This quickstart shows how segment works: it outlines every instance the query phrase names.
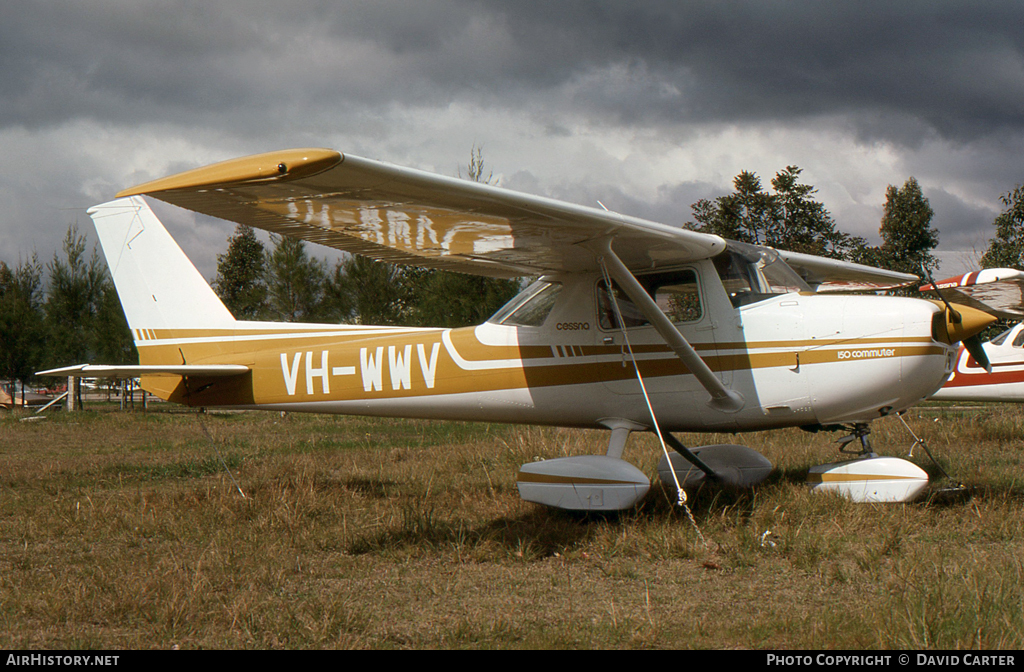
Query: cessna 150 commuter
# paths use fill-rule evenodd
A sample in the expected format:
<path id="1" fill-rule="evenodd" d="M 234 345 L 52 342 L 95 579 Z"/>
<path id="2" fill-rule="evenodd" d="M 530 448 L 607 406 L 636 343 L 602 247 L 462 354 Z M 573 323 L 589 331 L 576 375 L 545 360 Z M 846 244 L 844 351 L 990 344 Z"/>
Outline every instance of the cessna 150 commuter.
<path id="1" fill-rule="evenodd" d="M 168 400 L 192 406 L 522 423 L 608 429 L 608 453 L 524 464 L 516 479 L 527 500 L 570 509 L 624 509 L 635 504 L 651 486 L 647 476 L 622 458 L 629 433 L 648 430 L 677 451 L 659 470 L 670 483 L 706 478 L 743 485 L 764 479 L 772 465 L 746 446 L 683 447 L 672 432 L 742 432 L 794 426 L 848 426 L 864 449 L 861 459 L 812 471 L 818 485 L 837 485 L 861 499 L 910 499 L 928 478 L 909 462 L 874 456 L 866 439 L 871 421 L 907 408 L 938 391 L 955 365 L 958 345 L 995 320 L 984 311 L 927 300 L 848 293 L 902 286 L 918 279 L 911 275 L 725 240 L 717 236 L 319 149 L 301 149 L 264 154 L 212 165 L 131 188 L 90 211 L 138 350 L 140 365 L 112 367 L 80 365 L 47 372 L 56 375 L 141 375 L 143 388 Z M 539 278 L 484 324 L 450 329 L 238 321 L 232 316 L 152 213 L 143 195 L 202 213 L 383 260 L 495 277 Z"/>

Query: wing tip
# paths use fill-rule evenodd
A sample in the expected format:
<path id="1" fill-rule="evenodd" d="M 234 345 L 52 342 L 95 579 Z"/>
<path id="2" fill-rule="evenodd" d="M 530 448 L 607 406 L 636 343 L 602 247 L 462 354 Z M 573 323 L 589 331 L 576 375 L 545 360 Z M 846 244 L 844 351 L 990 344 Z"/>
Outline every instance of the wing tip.
<path id="1" fill-rule="evenodd" d="M 224 184 L 234 184 L 257 181 L 297 179 L 310 176 L 332 168 L 344 160 L 343 154 L 335 150 L 322 148 L 301 148 L 263 153 L 229 160 L 175 174 L 128 188 L 117 193 L 117 198 L 181 189 L 197 189 Z"/>

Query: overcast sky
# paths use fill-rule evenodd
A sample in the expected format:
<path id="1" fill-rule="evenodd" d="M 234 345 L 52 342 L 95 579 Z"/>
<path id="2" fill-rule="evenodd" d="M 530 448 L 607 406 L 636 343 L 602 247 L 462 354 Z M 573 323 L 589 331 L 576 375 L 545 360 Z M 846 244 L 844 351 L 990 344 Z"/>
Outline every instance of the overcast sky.
<path id="1" fill-rule="evenodd" d="M 985 250 L 1002 196 L 1024 181 L 1024 2 L 765 1 L 746 2 L 429 0 L 345 2 L 308 0 L 34 1 L 5 4 L 0 31 L 0 259 L 13 264 L 35 251 L 48 262 L 73 221 L 94 240 L 86 209 L 130 185 L 217 161 L 279 148 L 317 146 L 451 175 L 466 168 L 472 146 L 482 147 L 485 164 L 505 187 L 620 211 L 671 225 L 689 221 L 693 202 L 729 193 L 734 175 L 752 169 L 765 183 L 786 165 L 798 165 L 842 230 L 876 241 L 886 188 L 916 177 L 934 209 L 941 250 Z M 154 205 L 204 275 L 211 277 L 233 225 Z"/>

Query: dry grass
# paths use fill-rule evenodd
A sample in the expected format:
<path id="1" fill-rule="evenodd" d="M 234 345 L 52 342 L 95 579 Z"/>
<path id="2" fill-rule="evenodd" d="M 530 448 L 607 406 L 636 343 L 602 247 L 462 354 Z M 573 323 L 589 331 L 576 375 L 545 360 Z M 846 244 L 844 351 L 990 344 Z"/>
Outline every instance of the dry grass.
<path id="1" fill-rule="evenodd" d="M 960 411 L 935 406 L 913 414 L 910 423 L 971 495 L 949 496 L 936 481 L 927 500 L 909 505 L 859 505 L 810 493 L 802 483 L 807 466 L 835 459 L 832 436 L 783 431 L 739 437 L 771 458 L 778 468 L 764 485 L 747 494 L 702 489 L 689 500 L 706 545 L 670 495 L 656 486 L 639 508 L 621 515 L 584 517 L 541 508 L 519 500 L 514 481 L 518 465 L 541 457 L 604 452 L 605 434 L 554 429 L 255 413 L 195 415 L 179 412 L 58 414 L 37 423 L 0 415 L 0 648 L 239 648 L 243 647 L 506 648 L 760 647 L 767 648 L 1020 648 L 1024 643 L 1024 450 L 1024 421 L 1016 406 Z M 905 455 L 913 441 L 896 419 L 875 423 L 874 446 L 885 454 Z M 650 437 L 633 437 L 625 456 L 653 475 L 660 451 Z M 204 425 L 246 494 L 240 496 L 204 430 Z M 689 443 L 737 442 L 736 437 L 692 437 Z M 937 475 L 919 447 L 913 459 Z"/>

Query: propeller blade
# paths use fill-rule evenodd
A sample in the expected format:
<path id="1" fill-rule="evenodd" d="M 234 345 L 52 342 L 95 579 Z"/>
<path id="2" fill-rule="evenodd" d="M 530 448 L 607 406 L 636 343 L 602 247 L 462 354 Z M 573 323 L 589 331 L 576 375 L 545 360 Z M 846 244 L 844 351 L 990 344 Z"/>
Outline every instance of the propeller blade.
<path id="1" fill-rule="evenodd" d="M 976 334 L 962 340 L 962 342 L 965 348 L 980 366 L 982 366 L 988 373 L 992 373 L 992 366 L 982 345 L 982 342 L 979 335 Z"/>

